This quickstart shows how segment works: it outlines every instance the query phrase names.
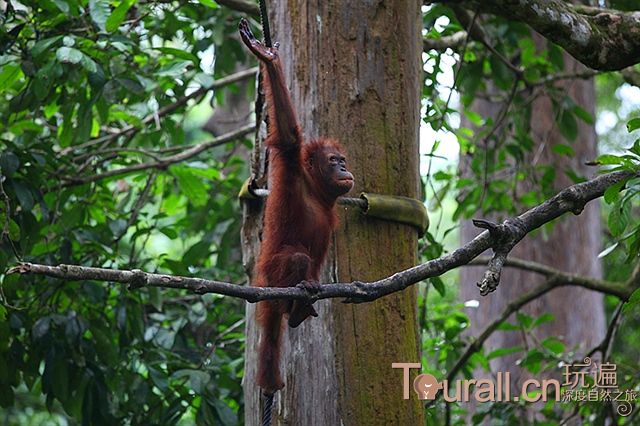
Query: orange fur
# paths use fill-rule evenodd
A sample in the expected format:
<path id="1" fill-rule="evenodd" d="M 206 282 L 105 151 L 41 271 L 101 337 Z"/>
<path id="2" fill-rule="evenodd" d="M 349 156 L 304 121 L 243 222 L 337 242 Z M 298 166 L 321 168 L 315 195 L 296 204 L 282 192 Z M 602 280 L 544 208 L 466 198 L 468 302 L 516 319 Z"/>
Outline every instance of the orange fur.
<path id="1" fill-rule="evenodd" d="M 337 141 L 330 139 L 318 139 L 305 143 L 294 112 L 276 50 L 262 46 L 253 37 L 246 24 L 241 23 L 240 31 L 244 42 L 262 62 L 262 71 L 268 108 L 268 136 L 266 140 L 269 156 L 270 194 L 266 201 L 262 245 L 256 268 L 256 285 L 264 287 L 292 287 L 303 281 L 318 282 L 321 267 L 327 253 L 332 233 L 338 222 L 335 208 L 336 194 L 336 180 L 346 174 L 352 178 L 343 163 L 341 171 L 323 173 L 319 164 L 327 164 L 327 155 L 341 154 L 345 151 Z M 284 386 L 280 370 L 280 359 L 282 336 L 282 319 L 288 315 L 290 325 L 294 327 L 310 316 L 317 316 L 314 307 L 297 301 L 259 301 L 256 314 L 261 330 L 261 337 L 259 345 L 257 383 L 265 394 L 272 394 Z"/>

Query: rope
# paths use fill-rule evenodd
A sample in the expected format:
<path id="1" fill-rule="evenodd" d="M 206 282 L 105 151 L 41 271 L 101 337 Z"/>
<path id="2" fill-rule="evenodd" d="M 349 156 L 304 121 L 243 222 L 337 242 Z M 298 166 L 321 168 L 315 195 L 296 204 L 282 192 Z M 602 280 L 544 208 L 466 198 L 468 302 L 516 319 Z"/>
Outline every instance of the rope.
<path id="1" fill-rule="evenodd" d="M 260 12 L 260 16 L 265 46 L 269 47 L 273 46 L 271 38 L 266 1 L 267 0 L 259 0 Z M 271 426 L 273 404 L 274 400 L 274 393 L 269 395 L 265 395 L 262 417 L 262 426 Z M 266 197 L 269 191 L 258 189 L 254 191 L 264 191 L 264 193 L 256 196 Z"/>
<path id="2" fill-rule="evenodd" d="M 271 426 L 272 412 L 274 398 L 274 394 L 269 395 L 265 395 L 264 399 L 264 403 L 262 421 L 262 426 Z"/>
<path id="3" fill-rule="evenodd" d="M 368 203 L 367 200 L 361 198 L 345 197 L 341 197 L 337 199 L 337 204 L 349 206 L 354 206 L 366 211 L 368 207 Z"/>
<path id="4" fill-rule="evenodd" d="M 337 200 L 337 204 L 341 205 L 357 207 L 365 211 L 368 209 L 368 201 L 362 198 L 346 197 L 339 197 Z M 257 188 L 255 189 L 250 189 L 250 193 L 256 197 L 265 198 L 269 195 L 269 189 Z"/>
<path id="5" fill-rule="evenodd" d="M 260 12 L 260 16 L 262 27 L 265 46 L 272 47 L 272 43 L 269 24 L 267 9 L 266 4 L 266 0 L 259 0 Z"/>

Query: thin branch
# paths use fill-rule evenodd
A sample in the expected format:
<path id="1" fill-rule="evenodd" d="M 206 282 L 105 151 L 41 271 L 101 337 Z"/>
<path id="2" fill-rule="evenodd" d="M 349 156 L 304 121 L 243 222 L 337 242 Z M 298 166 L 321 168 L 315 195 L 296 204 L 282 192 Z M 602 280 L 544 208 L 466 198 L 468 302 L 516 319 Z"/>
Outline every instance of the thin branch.
<path id="1" fill-rule="evenodd" d="M 217 0 L 216 2 L 221 5 L 225 6 L 231 9 L 241 12 L 249 14 L 255 17 L 259 17 L 260 15 L 259 6 L 255 3 L 250 1 L 244 0 Z"/>
<path id="2" fill-rule="evenodd" d="M 449 48 L 455 49 L 463 45 L 467 36 L 467 31 L 458 31 L 456 33 L 438 38 L 427 38 L 429 37 L 423 39 L 423 50 L 426 52 L 431 49 L 440 50 L 445 50 Z"/>
<path id="3" fill-rule="evenodd" d="M 613 315 L 608 327 L 606 334 L 602 341 L 595 347 L 587 353 L 586 357 L 592 357 L 596 352 L 600 352 L 604 361 L 608 360 L 610 355 L 609 352 L 617 329 L 621 321 L 621 315 L 625 302 L 621 301 L 616 308 Z"/>
<path id="4" fill-rule="evenodd" d="M 151 173 L 147 179 L 145 186 L 138 197 L 130 214 L 126 224 L 121 231 L 114 240 L 114 244 L 118 244 L 122 237 L 126 234 L 128 230 L 136 220 L 141 210 L 144 206 L 147 200 L 147 198 L 155 182 L 157 177 L 157 173 Z"/>
<path id="5" fill-rule="evenodd" d="M 149 169 L 165 169 L 170 165 L 188 160 L 204 151 L 242 137 L 247 134 L 255 131 L 255 124 L 250 124 L 245 126 L 214 139 L 210 141 L 193 145 L 187 148 L 183 151 L 174 155 L 160 158 L 156 160 L 111 170 L 103 173 L 81 177 L 65 176 L 61 178 L 66 182 L 60 186 L 65 187 L 75 186 L 98 181 L 104 179 L 116 176 Z"/>
<path id="6" fill-rule="evenodd" d="M 579 214 L 587 203 L 603 195 L 605 190 L 616 183 L 640 174 L 628 171 L 619 171 L 602 175 L 585 182 L 565 188 L 552 198 L 516 217 L 505 221 L 500 226 L 500 233 L 492 236 L 489 231 L 485 231 L 463 246 L 449 254 L 376 281 L 368 283 L 357 281 L 351 283 L 323 284 L 317 293 L 312 294 L 303 288 L 295 287 L 282 288 L 274 287 L 250 287 L 212 280 L 147 273 L 139 270 L 127 271 L 69 265 L 52 266 L 26 263 L 22 263 L 8 271 L 8 273 L 35 274 L 44 275 L 67 280 L 87 280 L 110 281 L 126 283 L 135 288 L 145 286 L 177 288 L 187 289 L 199 293 L 216 293 L 241 298 L 250 302 L 277 299 L 297 299 L 312 303 L 320 299 L 344 297 L 348 303 L 359 303 L 371 301 L 404 289 L 428 278 L 441 275 L 445 272 L 468 263 L 489 248 L 497 248 L 514 245 L 530 232 L 568 212 Z M 633 289 L 617 283 L 593 283 L 590 288 L 625 299 L 629 297 Z M 585 283 L 567 280 L 564 285 L 582 285 Z"/>
<path id="7" fill-rule="evenodd" d="M 589 288 L 602 286 L 603 287 L 610 287 L 615 285 L 615 283 L 610 281 L 581 276 L 564 272 L 541 263 L 515 258 L 508 258 L 504 263 L 504 267 L 510 267 L 537 273 L 548 277 L 553 276 L 557 276 L 560 280 L 573 283 L 580 281 L 579 285 Z M 479 256 L 471 261 L 467 266 L 486 265 L 493 258 L 485 256 Z"/>
<path id="8" fill-rule="evenodd" d="M 88 158 L 103 154 L 115 154 L 117 155 L 125 153 L 133 153 L 138 154 L 149 157 L 156 160 L 159 160 L 158 152 L 146 150 L 141 148 L 117 147 L 112 148 L 106 148 L 88 152 L 77 156 L 73 158 L 74 162 L 80 161 Z M 178 150 L 184 148 L 180 146 L 177 146 Z"/>
<path id="9" fill-rule="evenodd" d="M 523 76 L 524 70 L 514 64 L 497 50 L 490 41 L 489 37 L 477 19 L 473 17 L 478 13 L 477 8 L 474 13 L 473 13 L 465 8 L 457 5 L 450 5 L 450 7 L 454 12 L 457 18 L 463 26 L 469 28 L 469 35 L 474 39 L 481 43 L 519 78 Z"/>
<path id="10" fill-rule="evenodd" d="M 577 72 L 559 73 L 550 75 L 543 78 L 538 81 L 532 82 L 527 82 L 528 87 L 533 87 L 542 85 L 546 85 L 553 82 L 564 80 L 589 79 L 593 77 L 604 73 L 604 71 L 586 70 L 588 71 Z"/>
<path id="11" fill-rule="evenodd" d="M 148 115 L 141 121 L 142 125 L 146 125 L 157 119 L 173 112 L 190 100 L 204 95 L 206 92 L 255 76 L 260 68 L 253 67 L 217 80 L 207 87 L 201 87 L 188 95 L 180 97 L 174 102 L 161 108 L 157 111 Z M 142 128 L 131 125 L 129 125 L 119 130 L 98 138 L 90 140 L 81 144 L 68 147 L 61 151 L 59 155 L 67 155 L 75 151 L 90 147 L 122 136 L 131 134 L 138 131 Z"/>

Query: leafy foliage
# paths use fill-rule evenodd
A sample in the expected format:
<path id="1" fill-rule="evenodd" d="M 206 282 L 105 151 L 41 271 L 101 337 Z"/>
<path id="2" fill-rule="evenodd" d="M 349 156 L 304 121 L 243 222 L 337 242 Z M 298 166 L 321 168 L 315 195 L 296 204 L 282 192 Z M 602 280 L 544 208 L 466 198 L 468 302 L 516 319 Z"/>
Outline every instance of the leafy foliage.
<path id="1" fill-rule="evenodd" d="M 449 49 L 429 50 L 424 54 L 423 121 L 433 131 L 436 141 L 427 152 L 429 164 L 424 184 L 433 210 L 440 214 L 421 248 L 424 259 L 436 258 L 459 243 L 447 244 L 448 236 L 459 219 L 477 215 L 512 216 L 554 195 L 560 186 L 585 179 L 577 169 L 558 167 L 556 159 L 563 158 L 565 164 L 589 163 L 603 171 L 620 170 L 640 171 L 639 140 L 628 144 L 626 137 L 612 136 L 599 158 L 577 158 L 579 126 L 600 124 L 593 115 L 568 95 L 566 80 L 594 76 L 588 71 L 569 75 L 564 69 L 564 52 L 554 44 L 534 38 L 526 25 L 486 15 L 465 18 L 459 7 L 455 13 L 445 5 L 433 4 L 423 16 L 426 37 L 437 41 L 469 29 L 476 18 L 481 25 L 471 36 Z M 505 357 L 534 377 L 559 376 L 558 365 L 580 356 L 556 337 L 537 338 L 536 328 L 553 318 L 549 314 L 534 318 L 518 312 L 497 329 L 521 334 L 528 347 L 479 348 L 460 365 L 456 365 L 476 337 L 465 333 L 470 324 L 465 312 L 477 306 L 471 300 L 468 307 L 459 304 L 455 293 L 460 283 L 455 275 L 445 275 L 427 283 L 419 298 L 419 317 L 422 330 L 423 368 L 441 380 L 446 379 L 454 367 L 459 368 L 454 379 L 477 378 L 478 371 L 491 372 L 490 361 Z M 639 179 L 632 178 L 609 189 L 604 197 L 606 217 L 609 231 L 607 249 L 602 252 L 609 279 L 624 282 L 637 262 L 640 249 Z M 601 403 L 558 404 L 549 403 L 542 406 L 535 421 L 528 423 L 523 417 L 525 405 L 499 402 L 477 404 L 472 418 L 464 410 L 465 404 L 444 403 L 442 399 L 427 405 L 427 424 L 435 424 L 477 424 L 559 424 L 574 410 L 591 423 L 605 423 L 608 407 Z M 637 319 L 632 314 L 619 325 L 624 329 L 624 342 L 612 342 L 615 349 L 612 360 L 623 365 L 628 386 L 639 388 L 632 376 L 638 373 L 636 355 L 638 348 Z M 606 110 L 623 109 L 614 94 L 624 84 L 618 75 L 597 76 Z M 453 150 L 444 141 L 458 144 L 462 174 L 451 165 L 432 171 L 433 159 Z M 534 101 L 546 96 L 554 121 L 541 126 L 532 119 Z M 531 135 L 535 132 L 549 134 L 553 129 L 561 136 L 542 154 Z M 640 126 L 636 107 L 627 109 L 627 115 L 617 116 L 633 137 Z M 639 296 L 636 292 L 623 312 L 637 314 Z M 471 109 L 479 106 L 491 114 L 483 117 Z M 608 301 L 612 311 L 620 301 Z M 612 1 L 624 9 L 629 3 Z M 457 202 L 452 205 L 447 203 L 453 196 Z"/>
<path id="2" fill-rule="evenodd" d="M 0 171 L 0 272 L 20 260 L 51 264 L 65 263 L 118 268 L 133 268 L 243 282 L 239 242 L 240 215 L 234 195 L 247 175 L 239 139 L 166 167 L 144 167 L 151 160 L 166 159 L 196 143 L 212 139 L 198 128 L 210 113 L 203 96 L 215 78 L 228 76 L 246 59 L 234 36 L 236 18 L 215 3 L 84 0 L 27 1 L 7 3 L 0 32 Z M 0 413 L 11 425 L 29 422 L 25 409 L 56 421 L 61 418 L 91 424 L 237 424 L 243 413 L 241 393 L 244 304 L 235 300 L 150 289 L 131 292 L 119 285 L 89 282 L 62 283 L 49 278 L 0 276 Z M 234 85 L 218 90 L 212 102 L 222 104 L 225 93 L 240 86 Z"/>

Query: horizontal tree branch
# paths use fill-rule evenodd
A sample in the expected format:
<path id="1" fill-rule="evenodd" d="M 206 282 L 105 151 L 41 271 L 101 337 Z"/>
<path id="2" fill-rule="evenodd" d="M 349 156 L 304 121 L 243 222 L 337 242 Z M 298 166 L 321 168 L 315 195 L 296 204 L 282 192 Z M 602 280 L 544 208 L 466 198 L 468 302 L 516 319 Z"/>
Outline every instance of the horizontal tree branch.
<path id="1" fill-rule="evenodd" d="M 149 169 L 165 169 L 170 165 L 188 160 L 204 151 L 242 137 L 247 134 L 255 131 L 255 124 L 249 124 L 212 140 L 186 147 L 185 146 L 183 151 L 173 155 L 159 158 L 152 161 L 137 164 L 107 171 L 103 173 L 92 175 L 75 177 L 71 176 L 62 176 L 64 183 L 60 186 L 64 187 L 75 186 L 93 182 L 112 177 Z"/>
<path id="2" fill-rule="evenodd" d="M 487 249 L 514 245 L 530 232 L 568 212 L 579 214 L 587 203 L 603 195 L 606 189 L 617 183 L 640 174 L 628 171 L 618 171 L 598 176 L 588 181 L 565 188 L 552 198 L 514 218 L 508 219 L 499 225 L 501 232 L 492 234 L 488 229 L 468 243 L 449 254 L 384 278 L 373 282 L 331 283 L 322 285 L 317 293 L 311 293 L 300 287 L 279 288 L 275 287 L 250 287 L 212 280 L 148 273 L 138 270 L 128 271 L 70 265 L 51 266 L 27 263 L 22 263 L 8 271 L 8 273 L 37 274 L 70 280 L 88 280 L 111 281 L 130 284 L 133 288 L 145 286 L 179 288 L 190 290 L 199 293 L 214 293 L 241 298 L 250 302 L 277 299 L 297 299 L 312 303 L 321 299 L 342 297 L 351 303 L 367 302 L 404 289 L 428 278 L 438 276 L 452 269 L 469 263 Z M 622 298 L 630 297 L 632 289 L 616 284 L 592 283 L 590 288 Z M 581 284 L 574 280 L 574 285 L 581 285 L 587 282 Z M 571 276 L 567 275 L 567 283 Z"/>
<path id="3" fill-rule="evenodd" d="M 626 12 L 610 9 L 576 6 L 563 0 L 522 0 L 518 1 L 508 0 L 442 0 L 441 3 L 459 5 L 484 13 L 490 13 L 512 20 L 523 22 L 542 35 L 562 47 L 575 58 L 587 66 L 597 70 L 620 70 L 640 62 L 640 12 Z M 436 3 L 429 1 L 425 3 Z"/>

